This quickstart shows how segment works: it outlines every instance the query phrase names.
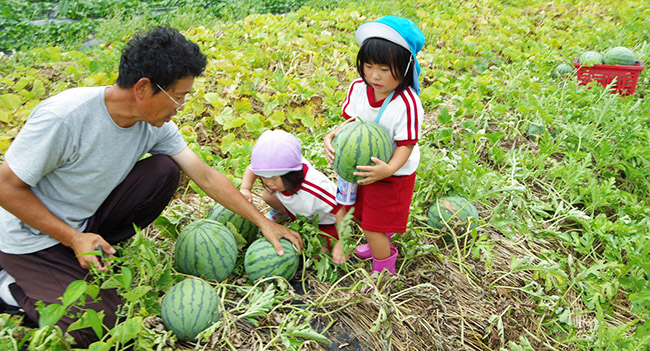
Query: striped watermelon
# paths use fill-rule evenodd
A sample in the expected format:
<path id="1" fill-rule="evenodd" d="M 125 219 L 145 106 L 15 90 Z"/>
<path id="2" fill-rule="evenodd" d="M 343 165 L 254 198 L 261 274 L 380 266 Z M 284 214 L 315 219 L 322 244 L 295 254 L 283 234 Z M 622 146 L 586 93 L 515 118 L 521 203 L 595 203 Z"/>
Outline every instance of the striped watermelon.
<path id="1" fill-rule="evenodd" d="M 261 238 L 253 242 L 246 251 L 244 263 L 245 270 L 249 278 L 253 282 L 262 277 L 281 276 L 288 280 L 292 279 L 296 273 L 300 262 L 300 257 L 297 250 L 291 242 L 283 238 L 279 241 L 284 249 L 284 255 L 278 256 L 272 244 L 265 238 Z"/>
<path id="2" fill-rule="evenodd" d="M 615 47 L 610 49 L 605 53 L 604 58 L 604 63 L 608 65 L 621 65 L 634 66 L 636 61 L 635 54 L 630 50 L 624 47 Z"/>
<path id="3" fill-rule="evenodd" d="M 205 218 L 219 222 L 225 225 L 230 222 L 244 238 L 248 244 L 252 243 L 256 239 L 259 229 L 254 223 L 243 217 L 229 210 L 222 205 L 217 203 Z"/>
<path id="4" fill-rule="evenodd" d="M 222 224 L 218 222 L 206 219 L 200 219 L 190 224 L 182 230 L 174 246 L 175 259 L 178 267 L 181 272 L 194 275 L 199 277 L 221 281 L 225 280 L 234 269 L 238 252 L 235 239 L 229 230 Z"/>
<path id="5" fill-rule="evenodd" d="M 188 278 L 176 284 L 167 292 L 162 301 L 161 310 L 161 316 L 164 324 L 167 329 L 173 331 L 177 338 L 184 340 L 195 340 L 197 335 L 212 324 L 218 321 L 221 315 L 219 308 L 220 299 L 219 296 L 212 286 L 206 282 L 198 279 Z"/>
<path id="6" fill-rule="evenodd" d="M 555 67 L 552 73 L 552 77 L 554 78 L 558 78 L 563 76 L 569 74 L 573 73 L 574 69 L 575 68 L 569 65 L 564 63 Z"/>
<path id="7" fill-rule="evenodd" d="M 446 228 L 445 222 L 451 227 L 458 225 L 465 225 L 470 222 L 470 228 L 476 228 L 479 215 L 477 209 L 473 204 L 462 197 L 457 195 L 440 198 L 428 209 L 428 224 L 435 229 L 440 230 Z"/>
<path id="8" fill-rule="evenodd" d="M 579 62 L 581 65 L 589 67 L 595 65 L 603 64 L 603 55 L 598 52 L 594 51 L 587 51 L 582 54 L 581 54 L 579 58 Z"/>
<path id="9" fill-rule="evenodd" d="M 337 133 L 332 143 L 335 151 L 335 159 L 333 163 L 333 167 L 337 174 L 347 181 L 353 183 L 357 183 L 362 177 L 352 175 L 357 171 L 356 165 L 374 165 L 370 158 L 373 156 L 378 158 L 385 162 L 389 161 L 393 152 L 391 139 L 383 128 L 374 122 L 369 122 L 359 119 L 346 125 Z"/>

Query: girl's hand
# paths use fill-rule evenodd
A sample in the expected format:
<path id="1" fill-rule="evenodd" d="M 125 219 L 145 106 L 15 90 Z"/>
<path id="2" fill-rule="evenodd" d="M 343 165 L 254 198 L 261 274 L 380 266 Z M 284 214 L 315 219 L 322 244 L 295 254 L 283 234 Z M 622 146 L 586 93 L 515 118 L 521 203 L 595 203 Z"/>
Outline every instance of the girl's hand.
<path id="1" fill-rule="evenodd" d="M 337 131 L 333 131 L 325 136 L 324 141 L 324 149 L 326 158 L 328 163 L 331 164 L 333 163 L 335 157 L 334 152 L 335 154 L 335 151 L 332 145 L 332 141 Z"/>
<path id="2" fill-rule="evenodd" d="M 332 257 L 334 262 L 338 264 L 342 264 L 346 262 L 347 259 L 348 258 L 344 256 L 341 244 L 341 243 L 340 239 L 335 245 L 332 250 Z"/>
<path id="3" fill-rule="evenodd" d="M 371 157 L 371 160 L 376 164 L 369 166 L 356 166 L 360 171 L 352 173 L 356 176 L 365 177 L 357 182 L 360 184 L 365 185 L 371 184 L 375 182 L 391 176 L 395 171 L 389 164 L 375 157 Z"/>
<path id="4" fill-rule="evenodd" d="M 240 189 L 240 191 L 245 198 L 251 203 L 253 203 L 253 197 L 251 191 L 248 189 Z"/>

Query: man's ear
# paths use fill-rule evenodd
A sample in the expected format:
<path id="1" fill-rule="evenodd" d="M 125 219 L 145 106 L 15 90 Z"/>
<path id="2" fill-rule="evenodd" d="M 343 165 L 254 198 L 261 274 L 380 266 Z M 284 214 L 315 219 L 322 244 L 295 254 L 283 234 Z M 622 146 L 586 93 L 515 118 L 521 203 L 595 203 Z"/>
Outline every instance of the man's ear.
<path id="1" fill-rule="evenodd" d="M 140 79 L 134 84 L 133 88 L 134 94 L 135 92 L 136 99 L 141 100 L 145 98 L 148 94 L 153 94 L 153 88 L 151 80 L 145 77 Z"/>

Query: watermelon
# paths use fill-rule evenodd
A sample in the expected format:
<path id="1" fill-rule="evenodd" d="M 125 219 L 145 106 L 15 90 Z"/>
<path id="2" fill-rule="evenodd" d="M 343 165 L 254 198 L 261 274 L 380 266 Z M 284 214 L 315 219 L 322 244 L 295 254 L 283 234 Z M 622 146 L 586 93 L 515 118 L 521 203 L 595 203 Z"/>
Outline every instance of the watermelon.
<path id="1" fill-rule="evenodd" d="M 195 340 L 197 335 L 212 324 L 218 321 L 221 315 L 219 308 L 220 300 L 219 296 L 212 286 L 206 282 L 198 279 L 188 278 L 174 285 L 165 295 L 162 301 L 161 308 L 161 316 L 165 327 L 170 330 L 181 340 Z"/>
<path id="2" fill-rule="evenodd" d="M 281 276 L 288 280 L 292 279 L 296 273 L 300 262 L 300 257 L 297 250 L 291 242 L 286 239 L 280 239 L 280 243 L 284 249 L 284 255 L 278 256 L 272 244 L 265 238 L 259 238 L 250 245 L 246 252 L 244 262 L 244 267 L 249 279 L 253 282 L 262 277 Z"/>
<path id="3" fill-rule="evenodd" d="M 544 135 L 545 131 L 545 129 L 543 125 L 533 123 L 529 123 L 529 125 L 527 131 L 527 138 L 532 141 L 537 141 L 538 138 Z"/>
<path id="4" fill-rule="evenodd" d="M 184 273 L 193 275 L 207 279 L 222 281 L 226 279 L 234 269 L 238 252 L 235 239 L 230 231 L 222 224 L 213 220 L 203 219 L 199 219 L 186 226 L 181 232 L 174 246 L 174 252 L 177 265 L 180 271 Z"/>
<path id="5" fill-rule="evenodd" d="M 558 78 L 563 76 L 569 74 L 573 73 L 574 69 L 575 68 L 567 64 L 563 63 L 556 66 L 552 72 L 552 77 L 554 78 Z"/>
<path id="6" fill-rule="evenodd" d="M 631 66 L 635 65 L 636 60 L 635 55 L 632 51 L 624 47 L 615 47 L 608 50 L 605 54 L 603 59 L 605 64 L 610 65 L 624 65 Z"/>
<path id="7" fill-rule="evenodd" d="M 428 211 L 428 224 L 435 229 L 442 230 L 446 227 L 445 222 L 451 227 L 458 225 L 466 226 L 469 222 L 470 228 L 476 228 L 479 215 L 475 206 L 463 197 L 455 195 L 441 198 L 439 199 L 431 205 Z"/>
<path id="8" fill-rule="evenodd" d="M 585 51 L 579 58 L 579 62 L 581 65 L 589 67 L 595 65 L 603 64 L 603 55 L 598 52 L 594 51 Z"/>
<path id="9" fill-rule="evenodd" d="M 355 176 L 353 173 L 357 171 L 357 165 L 372 165 L 375 163 L 370 158 L 374 156 L 387 163 L 392 156 L 393 149 L 391 140 L 386 131 L 378 124 L 357 119 L 356 121 L 347 124 L 338 132 L 332 142 L 335 153 L 335 159 L 333 163 L 333 167 L 337 174 L 347 181 L 355 184 L 364 177 Z"/>
<path id="10" fill-rule="evenodd" d="M 225 225 L 230 222 L 244 238 L 248 244 L 252 243 L 256 238 L 259 232 L 259 228 L 252 222 L 238 214 L 235 213 L 226 208 L 222 205 L 217 203 L 205 218 L 219 222 Z"/>

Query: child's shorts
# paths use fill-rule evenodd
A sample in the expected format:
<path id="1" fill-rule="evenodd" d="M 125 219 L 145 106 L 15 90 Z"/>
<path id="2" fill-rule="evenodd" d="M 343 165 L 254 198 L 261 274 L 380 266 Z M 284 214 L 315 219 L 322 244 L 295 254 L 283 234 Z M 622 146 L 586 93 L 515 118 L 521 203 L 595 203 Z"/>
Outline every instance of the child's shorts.
<path id="1" fill-rule="evenodd" d="M 375 232 L 387 233 L 394 232 L 402 233 L 406 231 L 408 220 L 410 206 L 414 188 L 416 173 L 405 176 L 392 176 L 368 185 L 361 185 L 358 187 L 357 202 L 352 206 L 355 207 L 354 216 L 360 221 L 362 229 Z"/>
<path id="2" fill-rule="evenodd" d="M 332 250 L 331 238 L 329 237 L 333 237 L 336 240 L 338 240 L 338 232 L 335 224 L 331 224 L 327 225 L 323 224 L 319 224 L 319 229 L 326 234 L 321 234 L 321 236 L 325 238 L 327 242 L 327 246 L 330 251 Z"/>

